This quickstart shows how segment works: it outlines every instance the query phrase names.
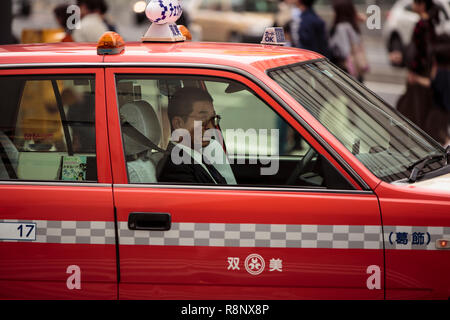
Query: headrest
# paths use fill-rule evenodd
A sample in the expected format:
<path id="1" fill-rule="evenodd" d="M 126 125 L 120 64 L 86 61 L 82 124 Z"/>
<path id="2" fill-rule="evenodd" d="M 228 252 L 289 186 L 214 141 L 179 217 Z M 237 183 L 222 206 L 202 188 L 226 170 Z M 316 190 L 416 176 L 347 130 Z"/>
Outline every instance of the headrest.
<path id="1" fill-rule="evenodd" d="M 147 102 L 142 100 L 127 103 L 120 108 L 121 121 L 122 123 L 126 121 L 129 123 L 152 142 L 157 145 L 159 144 L 161 137 L 161 129 L 159 121 L 155 112 L 151 105 Z M 133 139 L 124 134 L 124 142 L 126 155 L 133 155 L 149 149 L 148 147 L 137 142 Z"/>

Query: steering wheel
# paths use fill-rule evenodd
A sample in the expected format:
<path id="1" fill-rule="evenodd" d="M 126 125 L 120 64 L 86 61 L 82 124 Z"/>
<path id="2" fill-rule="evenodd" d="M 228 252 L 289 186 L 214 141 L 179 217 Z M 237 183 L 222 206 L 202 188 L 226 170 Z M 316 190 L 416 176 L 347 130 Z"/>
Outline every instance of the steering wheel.
<path id="1" fill-rule="evenodd" d="M 292 185 L 296 182 L 300 175 L 307 166 L 312 160 L 317 153 L 314 149 L 314 148 L 310 147 L 310 148 L 306 153 L 303 158 L 299 161 L 291 175 L 289 177 L 286 183 L 288 185 Z"/>

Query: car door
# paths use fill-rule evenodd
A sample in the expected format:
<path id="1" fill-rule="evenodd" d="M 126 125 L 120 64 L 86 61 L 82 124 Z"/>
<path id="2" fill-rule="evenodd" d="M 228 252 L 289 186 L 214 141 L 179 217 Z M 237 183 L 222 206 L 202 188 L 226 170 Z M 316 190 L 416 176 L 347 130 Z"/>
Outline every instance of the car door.
<path id="1" fill-rule="evenodd" d="M 7 299 L 117 299 L 116 259 L 114 217 L 105 105 L 104 69 L 84 68 L 37 69 L 0 70 L 1 91 L 0 149 L 1 153 L 0 182 L 0 298 Z"/>
<path id="2" fill-rule="evenodd" d="M 363 189 L 289 113 L 255 83 L 236 73 L 221 70 L 170 68 L 109 68 L 106 72 L 106 84 L 111 89 L 107 94 L 108 119 L 112 158 L 114 199 L 119 230 L 120 299 L 245 299 L 360 298 L 383 299 L 383 250 L 379 207 L 375 193 Z M 212 98 L 216 114 L 221 116 L 219 135 L 214 143 L 220 143 L 236 181 L 227 179 L 228 184 L 203 183 L 182 181 L 166 182 L 160 180 L 161 160 L 169 156 L 164 151 L 167 147 L 174 118 L 168 103 L 183 86 L 207 91 Z M 130 124 L 143 135 L 130 134 Z"/>

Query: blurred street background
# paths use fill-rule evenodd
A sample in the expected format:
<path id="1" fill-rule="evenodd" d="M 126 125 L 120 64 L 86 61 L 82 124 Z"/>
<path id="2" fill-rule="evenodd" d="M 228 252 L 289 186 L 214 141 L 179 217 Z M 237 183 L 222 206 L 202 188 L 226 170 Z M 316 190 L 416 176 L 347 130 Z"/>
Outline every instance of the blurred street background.
<path id="1" fill-rule="evenodd" d="M 370 30 L 362 24 L 362 33 L 370 67 L 370 71 L 365 77 L 365 84 L 394 107 L 398 99 L 405 89 L 406 75 L 406 69 L 391 66 L 386 45 L 386 41 L 382 36 L 382 31 L 391 8 L 395 1 L 391 0 L 378 1 L 374 0 L 354 0 L 359 13 L 366 13 L 368 6 L 374 4 L 378 5 L 381 10 L 381 29 Z M 59 27 L 52 11 L 58 4 L 75 3 L 75 1 L 65 0 L 1 0 L 4 11 L 6 2 L 11 1 L 12 18 L 11 31 L 17 42 L 21 41 L 23 31 L 27 29 L 49 29 Z M 115 25 L 118 31 L 126 41 L 138 41 L 148 28 L 150 24 L 141 12 L 144 7 L 141 0 L 106 0 L 109 8 L 106 16 L 110 23 Z M 187 12 L 192 30 L 194 40 L 205 40 L 211 30 L 203 30 L 196 24 L 196 20 L 201 18 L 200 9 L 210 9 L 207 15 L 212 16 L 212 6 L 216 6 L 220 0 L 182 0 L 181 3 L 185 12 Z M 325 21 L 329 29 L 333 19 L 333 10 L 330 4 L 330 0 L 318 0 L 315 7 L 316 11 Z M 220 39 L 216 41 L 245 41 L 246 39 L 236 34 L 232 34 L 228 38 Z M 271 20 L 258 19 L 253 25 L 260 25 L 269 24 Z M 255 37 L 262 37 L 262 30 L 259 36 L 258 34 L 262 27 L 255 31 Z M 268 10 L 270 15 L 275 16 L 274 10 Z M 275 11 L 279 1 L 273 2 Z M 213 26 L 220 31 L 221 25 Z M 226 11 L 222 6 L 218 11 Z M 221 33 L 214 29 L 215 34 Z M 2 33 L 8 29 L 2 28 Z"/>

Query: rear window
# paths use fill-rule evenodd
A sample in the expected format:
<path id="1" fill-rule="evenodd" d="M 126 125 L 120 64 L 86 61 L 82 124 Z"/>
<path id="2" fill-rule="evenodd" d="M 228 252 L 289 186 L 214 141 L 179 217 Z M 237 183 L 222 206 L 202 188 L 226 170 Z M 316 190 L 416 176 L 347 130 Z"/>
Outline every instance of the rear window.
<path id="1" fill-rule="evenodd" d="M 0 180 L 56 181 L 75 181 L 80 182 L 97 180 L 95 135 L 95 83 L 94 76 L 84 75 L 82 76 L 4 76 L 0 77 L 0 85 L 3 89 L 0 95 L 0 108 L 2 116 L 0 120 Z"/>

